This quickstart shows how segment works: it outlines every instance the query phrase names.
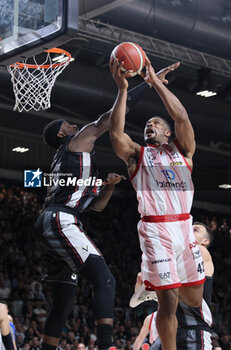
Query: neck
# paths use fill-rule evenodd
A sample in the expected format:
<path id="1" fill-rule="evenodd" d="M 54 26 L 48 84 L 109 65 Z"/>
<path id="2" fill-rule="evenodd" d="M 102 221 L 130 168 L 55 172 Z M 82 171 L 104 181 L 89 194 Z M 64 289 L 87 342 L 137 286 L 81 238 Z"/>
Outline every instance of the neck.
<path id="1" fill-rule="evenodd" d="M 155 140 L 151 140 L 151 141 L 146 142 L 146 144 L 157 146 L 157 147 L 163 144 L 169 142 L 166 140 L 159 141 Z"/>

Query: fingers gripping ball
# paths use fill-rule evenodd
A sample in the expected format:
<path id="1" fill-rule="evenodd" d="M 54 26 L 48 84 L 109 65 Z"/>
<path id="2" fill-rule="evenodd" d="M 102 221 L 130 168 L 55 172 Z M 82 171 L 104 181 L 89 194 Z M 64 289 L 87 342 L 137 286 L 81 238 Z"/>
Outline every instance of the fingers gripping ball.
<path id="1" fill-rule="evenodd" d="M 137 44 L 130 42 L 124 42 L 115 47 L 111 54 L 111 59 L 115 60 L 117 58 L 119 62 L 120 63 L 124 62 L 123 66 L 121 68 L 122 71 L 133 71 L 126 74 L 126 77 L 132 77 L 140 73 L 143 68 L 145 64 L 145 54 L 142 48 Z"/>

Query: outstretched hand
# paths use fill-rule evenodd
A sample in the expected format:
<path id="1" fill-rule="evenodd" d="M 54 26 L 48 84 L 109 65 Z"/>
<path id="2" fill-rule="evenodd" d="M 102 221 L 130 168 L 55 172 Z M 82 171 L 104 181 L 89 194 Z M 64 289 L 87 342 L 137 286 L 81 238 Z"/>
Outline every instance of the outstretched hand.
<path id="1" fill-rule="evenodd" d="M 105 185 L 112 184 L 117 184 L 121 182 L 121 180 L 126 180 L 126 177 L 122 175 L 119 175 L 115 173 L 109 173 L 107 176 L 107 177 L 103 183 L 101 184 L 105 186 Z"/>
<path id="2" fill-rule="evenodd" d="M 123 72 L 121 69 L 121 68 L 124 64 L 124 62 L 120 63 L 119 64 L 117 57 L 115 60 L 111 59 L 110 62 L 110 67 L 111 73 L 118 87 L 118 89 L 122 90 L 128 88 L 128 82 L 125 76 L 128 72 L 128 71 Z"/>
<path id="3" fill-rule="evenodd" d="M 160 80 L 163 84 L 167 85 L 168 84 L 168 80 L 166 79 L 166 75 L 170 72 L 171 72 L 178 68 L 180 64 L 180 62 L 177 62 L 169 66 L 162 69 L 157 73 L 155 73 L 155 71 L 151 64 L 151 63 L 147 56 L 146 57 L 145 65 L 146 71 L 146 73 L 142 72 L 140 74 L 146 82 L 148 84 L 152 86 L 158 80 Z"/>
<path id="4" fill-rule="evenodd" d="M 170 65 L 169 66 L 162 69 L 157 73 L 156 74 L 156 75 L 161 82 L 166 85 L 168 84 L 168 80 L 166 79 L 165 78 L 167 74 L 173 71 L 179 67 L 180 66 L 180 62 L 175 62 L 177 63 L 174 63 Z"/>

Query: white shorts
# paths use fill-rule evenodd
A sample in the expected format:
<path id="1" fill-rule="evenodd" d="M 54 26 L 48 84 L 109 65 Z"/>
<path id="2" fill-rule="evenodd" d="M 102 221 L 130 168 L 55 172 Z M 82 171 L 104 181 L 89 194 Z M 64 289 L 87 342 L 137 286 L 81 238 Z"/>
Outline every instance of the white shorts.
<path id="1" fill-rule="evenodd" d="M 190 286 L 202 284 L 205 280 L 203 260 L 200 253 L 199 247 L 194 235 L 192 227 L 192 216 L 187 220 L 168 222 L 156 222 L 158 223 L 140 221 L 138 224 L 138 229 L 141 251 L 142 249 L 142 262 L 141 266 L 142 278 L 147 290 L 159 290 L 175 288 L 183 286 Z"/>

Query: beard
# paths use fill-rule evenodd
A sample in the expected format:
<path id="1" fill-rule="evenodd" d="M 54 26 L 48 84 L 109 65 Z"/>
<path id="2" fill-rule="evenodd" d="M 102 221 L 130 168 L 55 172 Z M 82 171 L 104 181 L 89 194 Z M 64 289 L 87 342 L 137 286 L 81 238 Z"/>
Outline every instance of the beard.
<path id="1" fill-rule="evenodd" d="M 156 135 L 154 135 L 150 137 L 146 137 L 145 139 L 145 143 L 148 144 L 154 144 L 159 141 L 156 140 Z"/>

